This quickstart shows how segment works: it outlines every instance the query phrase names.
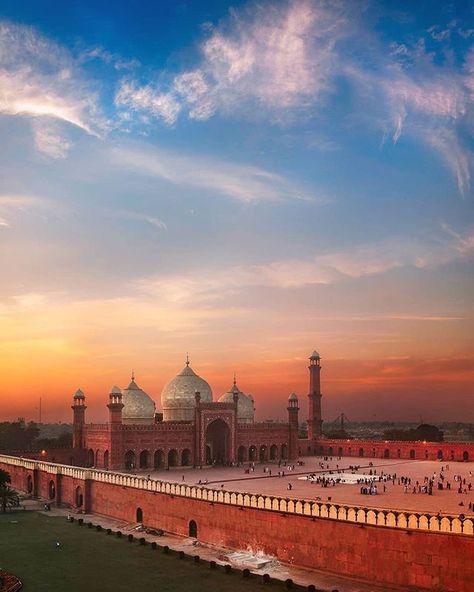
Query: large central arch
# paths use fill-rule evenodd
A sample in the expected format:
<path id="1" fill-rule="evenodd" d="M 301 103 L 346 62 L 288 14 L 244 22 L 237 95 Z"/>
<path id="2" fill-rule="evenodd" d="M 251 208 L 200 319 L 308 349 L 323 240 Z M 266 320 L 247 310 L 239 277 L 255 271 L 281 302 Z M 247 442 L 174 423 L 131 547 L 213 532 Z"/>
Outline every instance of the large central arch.
<path id="1" fill-rule="evenodd" d="M 210 423 L 206 430 L 206 436 L 205 440 L 206 446 L 206 464 L 218 463 L 220 464 L 231 461 L 231 432 L 227 423 L 221 419 L 216 419 Z"/>

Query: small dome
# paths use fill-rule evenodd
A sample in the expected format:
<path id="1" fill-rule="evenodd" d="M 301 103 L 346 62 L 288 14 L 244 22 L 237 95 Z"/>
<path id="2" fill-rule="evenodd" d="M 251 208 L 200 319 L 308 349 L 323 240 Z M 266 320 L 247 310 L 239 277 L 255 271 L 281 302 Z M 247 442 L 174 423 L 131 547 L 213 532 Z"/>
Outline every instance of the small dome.
<path id="1" fill-rule="evenodd" d="M 155 408 L 155 404 L 151 397 L 140 388 L 133 378 L 127 388 L 122 391 L 122 401 L 124 405 L 122 415 L 123 423 L 134 424 L 146 424 L 154 422 Z"/>
<path id="2" fill-rule="evenodd" d="M 291 393 L 288 398 L 288 401 L 298 401 L 298 397 L 297 397 L 296 393 Z"/>
<path id="3" fill-rule="evenodd" d="M 73 398 L 76 399 L 83 399 L 86 397 L 81 389 L 77 389 L 77 390 L 74 394 Z"/>
<path id="4" fill-rule="evenodd" d="M 316 350 L 311 354 L 310 359 L 320 359 L 321 357 L 319 353 Z"/>
<path id="5" fill-rule="evenodd" d="M 208 383 L 194 372 L 188 362 L 181 372 L 165 385 L 161 394 L 161 400 L 163 411 L 163 421 L 190 421 L 194 420 L 194 411 L 196 404 L 195 393 L 200 392 L 200 402 L 205 403 L 212 402 L 212 391 Z"/>
<path id="6" fill-rule="evenodd" d="M 113 385 L 110 391 L 110 394 L 121 394 L 122 392 L 122 391 L 118 386 L 114 385 L 114 387 Z"/>
<path id="7" fill-rule="evenodd" d="M 238 395 L 237 408 L 237 419 L 239 423 L 253 423 L 254 419 L 254 401 L 252 396 L 244 394 L 237 386 L 235 381 L 231 388 L 219 398 L 219 402 L 224 403 L 233 402 L 234 393 Z"/>

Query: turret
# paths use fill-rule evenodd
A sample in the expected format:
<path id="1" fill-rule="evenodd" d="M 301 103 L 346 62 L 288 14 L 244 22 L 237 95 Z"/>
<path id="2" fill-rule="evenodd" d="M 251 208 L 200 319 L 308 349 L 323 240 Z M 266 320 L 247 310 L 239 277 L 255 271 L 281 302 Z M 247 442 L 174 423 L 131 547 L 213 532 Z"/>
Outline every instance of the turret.
<path id="1" fill-rule="evenodd" d="M 308 437 L 309 440 L 319 439 L 322 435 L 322 423 L 321 400 L 322 396 L 320 386 L 321 358 L 318 352 L 315 350 L 309 358 L 309 372 L 310 376 L 309 385 L 309 392 L 308 396 L 309 400 Z"/>
<path id="2" fill-rule="evenodd" d="M 85 401 L 85 396 L 82 390 L 78 389 L 73 396 L 73 403 L 72 407 L 73 413 L 73 448 L 83 448 L 83 427 L 85 423 L 85 412 L 86 408 Z"/>
<path id="3" fill-rule="evenodd" d="M 122 424 L 122 410 L 124 406 L 122 399 L 122 392 L 120 388 L 116 386 L 113 386 L 110 392 L 109 397 L 109 403 L 107 406 L 109 410 L 109 424 Z"/>

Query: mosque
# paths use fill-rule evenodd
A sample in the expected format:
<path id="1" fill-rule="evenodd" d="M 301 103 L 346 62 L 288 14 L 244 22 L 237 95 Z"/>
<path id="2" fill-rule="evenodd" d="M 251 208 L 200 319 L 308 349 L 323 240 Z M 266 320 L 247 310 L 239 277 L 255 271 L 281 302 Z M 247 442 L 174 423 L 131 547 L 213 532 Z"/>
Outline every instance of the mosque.
<path id="1" fill-rule="evenodd" d="M 161 393 L 162 413 L 157 413 L 154 400 L 139 387 L 133 374 L 129 385 L 124 389 L 115 386 L 110 390 L 108 406 L 109 415 L 107 424 L 89 424 L 85 422 L 86 400 L 83 392 L 79 389 L 73 397 L 73 445 L 75 450 L 81 452 L 86 466 L 113 470 L 156 469 L 183 466 L 201 466 L 216 463 L 229 464 L 255 461 L 259 462 L 296 459 L 301 452 L 302 440 L 298 440 L 298 420 L 299 404 L 297 395 L 293 393 L 287 399 L 288 422 L 267 421 L 258 423 L 254 418 L 255 408 L 254 397 L 239 390 L 235 379 L 229 390 L 215 402 L 210 385 L 192 369 L 188 358 L 184 368 L 166 384 Z M 309 357 L 310 385 L 309 399 L 308 442 L 321 435 L 320 356 L 316 351 Z"/>

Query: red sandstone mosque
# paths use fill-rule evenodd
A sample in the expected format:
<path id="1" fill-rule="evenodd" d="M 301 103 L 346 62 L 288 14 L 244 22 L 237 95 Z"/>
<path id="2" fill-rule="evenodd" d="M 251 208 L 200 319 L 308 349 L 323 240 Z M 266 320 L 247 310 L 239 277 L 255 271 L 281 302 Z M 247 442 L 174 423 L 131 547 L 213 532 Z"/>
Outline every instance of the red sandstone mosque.
<path id="1" fill-rule="evenodd" d="M 235 379 L 230 389 L 215 402 L 210 385 L 193 371 L 187 358 L 185 366 L 161 391 L 162 413 L 157 413 L 154 400 L 139 387 L 133 374 L 130 384 L 124 389 L 113 386 L 109 396 L 109 419 L 107 424 L 85 424 L 85 394 L 79 389 L 73 396 L 73 445 L 75 450 L 82 450 L 87 466 L 116 470 L 130 469 L 165 468 L 176 466 L 200 466 L 215 463 L 264 462 L 270 460 L 295 459 L 302 452 L 298 436 L 298 397 L 294 392 L 287 398 L 288 422 L 254 422 L 254 398 L 238 389 Z M 308 360 L 310 373 L 308 437 L 311 442 L 320 437 L 322 428 L 320 378 L 320 356 L 315 350 Z"/>

